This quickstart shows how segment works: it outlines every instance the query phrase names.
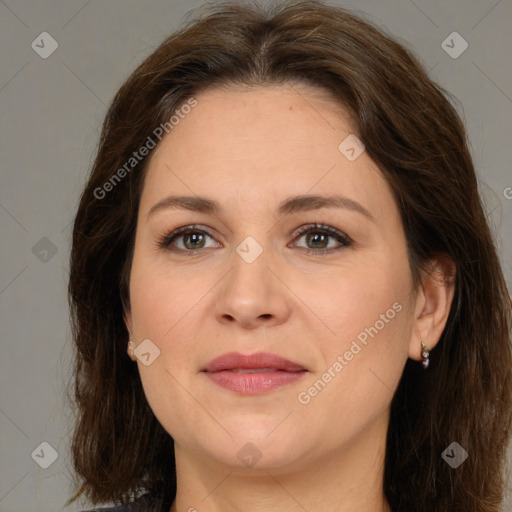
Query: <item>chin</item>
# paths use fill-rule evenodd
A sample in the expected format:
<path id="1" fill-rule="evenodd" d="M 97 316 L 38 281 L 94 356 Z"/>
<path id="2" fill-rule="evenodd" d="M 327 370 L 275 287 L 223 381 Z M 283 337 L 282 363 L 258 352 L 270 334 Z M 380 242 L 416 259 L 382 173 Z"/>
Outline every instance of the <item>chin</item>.
<path id="1" fill-rule="evenodd" d="M 266 474 L 267 471 L 277 470 L 281 470 L 294 465 L 297 461 L 298 455 L 297 450 L 290 446 L 284 447 L 282 443 L 278 442 L 271 442 L 249 441 L 240 441 L 221 447 L 205 447 L 205 452 L 216 462 L 225 465 L 227 470 L 239 472 L 249 472 Z"/>
<path id="2" fill-rule="evenodd" d="M 307 436 L 300 436 L 295 428 L 293 433 L 279 425 L 279 421 L 269 419 L 262 421 L 249 415 L 236 424 L 225 422 L 226 429 L 234 438 L 225 435 L 208 437 L 209 440 L 215 440 L 207 445 L 202 444 L 202 451 L 213 459 L 227 466 L 232 470 L 240 470 L 249 469 L 253 471 L 262 470 L 261 471 L 282 469 L 294 464 L 309 450 L 305 444 Z"/>

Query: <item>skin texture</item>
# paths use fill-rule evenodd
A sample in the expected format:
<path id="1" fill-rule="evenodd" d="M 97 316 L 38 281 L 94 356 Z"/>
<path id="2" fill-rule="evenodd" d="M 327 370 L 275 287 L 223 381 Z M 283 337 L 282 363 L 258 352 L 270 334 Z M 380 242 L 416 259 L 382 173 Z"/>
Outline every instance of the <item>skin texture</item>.
<path id="1" fill-rule="evenodd" d="M 305 510 L 388 511 L 382 489 L 385 445 L 390 403 L 408 357 L 420 361 L 421 339 L 432 349 L 438 341 L 447 319 L 454 290 L 427 276 L 421 289 L 413 291 L 402 224 L 391 191 L 376 165 L 365 152 L 351 162 L 337 148 L 354 129 L 346 112 L 323 91 L 301 84 L 279 86 L 209 89 L 196 97 L 198 104 L 164 139 L 152 155 L 141 198 L 130 282 L 130 311 L 126 311 L 126 322 L 136 346 L 147 338 L 159 348 L 160 356 L 147 367 L 129 351 L 130 357 L 137 362 L 146 396 L 158 420 L 175 440 L 178 492 L 171 511 L 298 511 Z M 201 370 L 208 361 L 231 350 L 247 354 L 262 351 L 275 353 L 307 368 L 308 372 L 297 382 L 258 396 L 243 396 L 215 385 Z M 287 198 L 306 194 L 325 195 L 340 194 L 361 204 L 374 218 L 346 208 L 325 208 L 278 215 L 277 206 Z M 148 216 L 149 209 L 169 195 L 204 196 L 219 202 L 223 211 L 215 214 L 194 212 L 179 208 L 160 208 Z M 316 223 L 330 226 L 349 236 L 353 244 L 345 248 L 332 236 L 326 239 L 331 252 L 320 253 L 317 228 L 298 236 L 297 227 Z M 210 230 L 198 247 L 187 236 L 174 239 L 175 252 L 158 246 L 159 238 L 187 224 Z M 298 400 L 340 357 L 344 367 L 306 405 Z M 383 318 L 388 320 L 349 361 L 344 355 L 359 334 Z M 235 250 L 250 235 L 264 251 L 249 264 Z M 262 456 L 253 467 L 247 467 L 236 455 L 250 441 Z M 453 270 L 445 260 L 433 262 L 438 273 Z M 402 306 L 390 320 L 385 312 Z"/>

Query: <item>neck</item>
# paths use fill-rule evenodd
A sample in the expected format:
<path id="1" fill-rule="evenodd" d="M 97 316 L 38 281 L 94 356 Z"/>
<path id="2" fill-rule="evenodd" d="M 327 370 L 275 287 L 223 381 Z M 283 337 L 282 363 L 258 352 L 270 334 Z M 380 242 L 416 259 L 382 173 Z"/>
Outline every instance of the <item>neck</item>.
<path id="1" fill-rule="evenodd" d="M 327 450 L 321 458 L 312 454 L 283 468 L 271 469 L 260 468 L 242 469 L 223 465 L 218 462 L 192 453 L 175 442 L 177 480 L 177 495 L 170 512 L 264 512 L 294 512 L 336 510 L 347 512 L 391 512 L 383 491 L 384 462 L 387 421 L 387 417 L 336 450 Z"/>

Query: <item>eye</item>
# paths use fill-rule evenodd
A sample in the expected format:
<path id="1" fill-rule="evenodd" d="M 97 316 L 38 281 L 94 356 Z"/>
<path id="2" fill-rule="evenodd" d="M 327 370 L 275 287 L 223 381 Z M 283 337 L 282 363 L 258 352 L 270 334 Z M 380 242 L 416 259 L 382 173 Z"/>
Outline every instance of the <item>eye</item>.
<path id="1" fill-rule="evenodd" d="M 191 252 L 203 249 L 220 246 L 213 238 L 208 231 L 197 226 L 193 225 L 194 226 L 185 226 L 178 229 L 169 234 L 164 235 L 158 242 L 159 247 L 175 251 Z"/>
<path id="2" fill-rule="evenodd" d="M 315 255 L 332 252 L 353 245 L 353 241 L 349 237 L 338 230 L 330 226 L 315 223 L 300 227 L 295 234 L 296 237 L 293 246 L 306 249 L 308 253 Z M 299 241 L 303 241 L 302 245 L 296 242 Z"/>

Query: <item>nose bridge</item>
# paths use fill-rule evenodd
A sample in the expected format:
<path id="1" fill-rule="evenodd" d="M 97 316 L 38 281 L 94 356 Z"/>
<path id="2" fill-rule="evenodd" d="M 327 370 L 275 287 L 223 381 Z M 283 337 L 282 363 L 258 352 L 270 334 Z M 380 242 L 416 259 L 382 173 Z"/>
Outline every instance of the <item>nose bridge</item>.
<path id="1" fill-rule="evenodd" d="M 252 237 L 247 237 L 238 245 L 233 253 L 231 263 L 231 270 L 227 275 L 216 303 L 217 318 L 221 321 L 237 322 L 244 327 L 255 327 L 264 322 L 267 326 L 270 322 L 276 324 L 283 322 L 289 314 L 289 304 L 285 289 L 269 269 L 274 261 L 270 248 L 265 248 Z"/>
<path id="2" fill-rule="evenodd" d="M 246 237 L 236 248 L 232 256 L 232 270 L 228 279 L 227 293 L 233 294 L 233 298 L 240 300 L 240 307 L 244 304 L 255 306 L 265 299 L 269 292 L 269 286 L 273 286 L 268 280 L 270 272 L 267 267 L 270 263 L 271 257 L 270 250 L 262 246 L 253 237 Z"/>

